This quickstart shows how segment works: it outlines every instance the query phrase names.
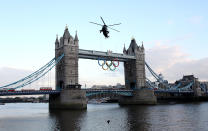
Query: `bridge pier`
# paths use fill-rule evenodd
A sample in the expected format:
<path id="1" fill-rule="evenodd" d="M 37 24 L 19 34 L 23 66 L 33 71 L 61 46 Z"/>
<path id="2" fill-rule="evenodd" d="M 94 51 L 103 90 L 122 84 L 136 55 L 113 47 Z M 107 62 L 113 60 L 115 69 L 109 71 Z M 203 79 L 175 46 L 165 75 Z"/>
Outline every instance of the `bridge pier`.
<path id="1" fill-rule="evenodd" d="M 195 88 L 194 91 L 194 95 L 195 97 L 199 97 L 203 95 L 202 94 L 201 88 Z"/>
<path id="2" fill-rule="evenodd" d="M 193 87 L 194 95 L 195 97 L 199 97 L 202 96 L 202 92 L 200 87 L 199 84 L 198 78 L 194 78 L 193 80 L 194 82 Z"/>
<path id="3" fill-rule="evenodd" d="M 157 104 L 157 99 L 155 95 L 154 96 L 154 91 L 146 88 L 141 88 L 143 89 L 134 90 L 133 92 L 133 96 L 121 96 L 119 99 L 119 104 L 122 105 L 140 105 L 138 104 L 144 105 L 153 104 Z"/>
<path id="4" fill-rule="evenodd" d="M 49 99 L 49 108 L 52 109 L 87 109 L 86 93 L 87 92 L 83 90 L 69 89 L 65 89 L 61 91 L 60 94 L 50 94 Z"/>
<path id="5" fill-rule="evenodd" d="M 68 29 L 67 25 L 66 27 L 62 38 L 61 36 L 59 41 L 57 36 L 55 43 L 55 56 L 56 58 L 60 56 L 62 54 L 64 54 L 64 56 L 59 63 L 56 64 L 56 89 L 61 91 L 59 95 L 50 95 L 49 102 L 49 108 L 54 109 L 87 109 L 86 92 L 80 89 L 81 88 L 79 84 L 78 77 L 78 58 L 79 42 L 77 34 L 76 34 L 74 38 L 71 36 L 68 30 Z"/>

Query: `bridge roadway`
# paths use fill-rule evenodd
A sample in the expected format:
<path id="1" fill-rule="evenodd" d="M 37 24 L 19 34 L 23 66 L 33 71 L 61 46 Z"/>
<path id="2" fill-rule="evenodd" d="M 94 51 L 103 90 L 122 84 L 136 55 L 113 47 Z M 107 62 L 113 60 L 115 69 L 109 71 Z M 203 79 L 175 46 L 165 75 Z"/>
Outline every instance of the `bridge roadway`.
<path id="1" fill-rule="evenodd" d="M 81 90 L 86 90 L 86 96 L 94 95 L 98 94 L 107 93 L 113 93 L 118 94 L 124 96 L 132 96 L 132 94 L 133 90 L 119 89 L 120 90 L 116 89 L 83 89 Z M 11 91 L 7 92 L 0 92 L 0 96 L 4 96 L 19 95 L 34 95 L 51 94 L 59 94 L 60 92 L 60 90 L 37 90 L 33 91 L 19 91 L 9 92 Z M 192 91 L 188 91 L 172 90 L 155 90 L 154 92 L 158 94 L 159 93 L 170 93 L 189 94 L 194 92 Z"/>
<path id="2" fill-rule="evenodd" d="M 137 58 L 134 56 L 127 55 L 118 53 L 106 52 L 99 51 L 89 50 L 79 49 L 79 58 L 88 59 L 94 59 L 96 60 L 101 59 L 105 59 L 112 60 L 116 58 L 118 61 L 122 61 L 122 62 L 124 61 L 133 60 Z"/>
<path id="3" fill-rule="evenodd" d="M 0 96 L 4 96 L 17 95 L 35 95 L 50 94 L 59 94 L 60 92 L 60 90 L 36 90 L 34 91 L 4 91 L 0 92 Z"/>
<path id="4" fill-rule="evenodd" d="M 154 90 L 154 93 L 173 93 L 186 94 L 194 93 L 194 91 L 192 90 Z"/>
<path id="5" fill-rule="evenodd" d="M 4 91 L 0 92 L 0 96 L 4 96 L 17 95 L 34 95 L 49 94 L 58 94 L 62 91 L 58 90 L 40 90 L 28 91 L 24 91 L 18 90 L 20 91 L 16 90 L 18 91 Z M 86 90 L 86 96 L 87 96 L 103 93 L 115 93 L 126 96 L 132 96 L 132 91 L 134 90 L 125 90 L 109 89 L 101 89 L 103 90 L 99 89 L 83 89 L 81 90 Z"/>

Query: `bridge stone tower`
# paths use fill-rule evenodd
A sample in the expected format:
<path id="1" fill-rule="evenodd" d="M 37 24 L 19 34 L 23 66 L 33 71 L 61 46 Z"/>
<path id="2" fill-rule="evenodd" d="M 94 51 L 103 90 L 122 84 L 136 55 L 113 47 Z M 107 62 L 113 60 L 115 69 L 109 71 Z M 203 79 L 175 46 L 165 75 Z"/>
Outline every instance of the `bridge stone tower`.
<path id="1" fill-rule="evenodd" d="M 119 101 L 120 104 L 156 104 L 156 98 L 153 91 L 147 88 L 146 85 L 145 66 L 145 50 L 143 44 L 143 42 L 141 46 L 138 46 L 135 39 L 133 38 L 131 41 L 129 48 L 126 50 L 124 45 L 123 53 L 124 55 L 128 55 L 135 56 L 136 59 L 135 60 L 131 60 L 124 62 L 125 83 L 126 88 L 128 89 L 132 89 L 134 90 L 133 97 L 121 97 Z"/>
<path id="2" fill-rule="evenodd" d="M 60 43 L 57 36 L 55 46 L 55 57 L 57 58 L 63 54 L 64 54 L 64 56 L 60 62 L 56 65 L 56 88 L 59 89 L 67 88 L 69 85 L 73 85 L 78 84 L 78 58 L 79 42 L 77 34 L 76 32 L 75 39 L 71 36 L 68 30 L 68 28 L 67 26 L 64 32 L 63 37 L 60 38 Z"/>
<path id="3" fill-rule="evenodd" d="M 56 66 L 56 72 L 55 70 L 56 76 L 56 89 L 61 91 L 62 92 L 58 95 L 50 95 L 49 103 L 49 107 L 52 108 L 76 109 L 86 109 L 87 105 L 86 98 L 86 92 L 82 90 L 80 90 L 80 86 L 78 82 L 78 62 L 79 42 L 77 34 L 77 32 L 74 39 L 70 34 L 68 30 L 68 29 L 67 25 L 66 27 L 62 38 L 61 36 L 59 41 L 58 39 L 58 35 L 55 42 L 55 58 L 57 58 L 63 54 L 64 54 L 64 56 L 61 60 Z"/>
<path id="4" fill-rule="evenodd" d="M 139 89 L 143 87 L 145 87 L 145 57 L 143 43 L 141 47 L 139 46 L 137 46 L 136 41 L 135 39 L 132 39 L 130 45 L 128 49 L 126 51 L 125 46 L 123 52 L 126 55 L 131 55 L 136 56 L 136 60 L 132 60 L 124 63 L 125 77 L 125 84 L 127 89 Z"/>

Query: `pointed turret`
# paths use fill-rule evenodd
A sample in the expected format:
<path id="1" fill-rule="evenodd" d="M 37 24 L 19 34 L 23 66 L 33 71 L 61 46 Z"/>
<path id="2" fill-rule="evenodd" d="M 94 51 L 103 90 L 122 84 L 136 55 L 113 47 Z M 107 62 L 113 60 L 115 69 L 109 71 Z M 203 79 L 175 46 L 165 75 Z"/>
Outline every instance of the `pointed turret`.
<path id="1" fill-rule="evenodd" d="M 126 50 L 125 45 L 124 43 L 123 54 L 126 54 Z"/>
<path id="2" fill-rule="evenodd" d="M 59 46 L 58 34 L 56 35 L 55 48 L 56 48 L 60 47 Z"/>
<path id="3" fill-rule="evenodd" d="M 133 37 L 132 39 L 129 47 L 127 50 L 127 54 L 131 55 L 135 55 L 135 52 L 138 48 L 136 41 Z"/>
<path id="4" fill-rule="evenodd" d="M 75 36 L 74 41 L 74 45 L 79 46 L 79 40 L 77 34 L 77 30 Z"/>
<path id="5" fill-rule="evenodd" d="M 142 40 L 142 44 L 141 49 L 144 50 L 143 42 Z"/>
<path id="6" fill-rule="evenodd" d="M 138 47 L 136 42 L 135 38 L 132 38 L 130 45 L 129 49 L 130 48 L 135 49 Z"/>
<path id="7" fill-rule="evenodd" d="M 75 38 L 74 41 L 80 41 L 78 39 L 77 32 L 76 30 Z"/>
<path id="8" fill-rule="evenodd" d="M 70 38 L 70 34 L 68 30 L 68 26 L 66 25 L 63 37 L 65 38 L 63 39 L 69 39 Z"/>
<path id="9" fill-rule="evenodd" d="M 55 43 L 59 43 L 58 37 L 58 33 L 56 36 L 56 40 Z"/>

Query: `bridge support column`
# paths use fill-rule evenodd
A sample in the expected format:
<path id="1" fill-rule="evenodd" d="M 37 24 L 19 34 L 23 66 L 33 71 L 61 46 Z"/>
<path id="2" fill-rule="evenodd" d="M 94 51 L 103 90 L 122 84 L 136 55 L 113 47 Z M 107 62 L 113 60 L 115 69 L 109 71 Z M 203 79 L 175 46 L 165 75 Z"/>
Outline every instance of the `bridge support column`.
<path id="1" fill-rule="evenodd" d="M 194 91 L 194 96 L 197 97 L 202 96 L 202 93 L 201 88 L 196 88 Z"/>
<path id="2" fill-rule="evenodd" d="M 195 97 L 199 97 L 202 96 L 202 92 L 200 87 L 199 84 L 198 78 L 194 78 L 194 82 L 193 86 L 194 94 Z"/>
<path id="3" fill-rule="evenodd" d="M 119 104 L 122 105 L 136 105 L 143 104 L 141 105 L 157 104 L 157 99 L 155 95 L 154 96 L 154 91 L 146 88 L 142 88 L 142 89 L 135 90 L 133 93 L 133 96 L 128 97 L 126 96 L 121 96 L 119 99 Z"/>
<path id="4" fill-rule="evenodd" d="M 81 90 L 65 89 L 60 92 L 60 94 L 51 94 L 49 98 L 49 108 L 52 109 L 87 109 L 86 92 L 86 91 Z"/>

